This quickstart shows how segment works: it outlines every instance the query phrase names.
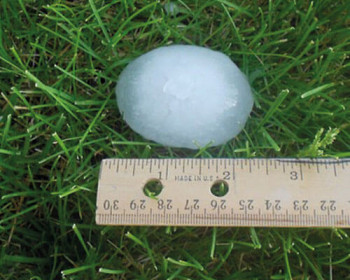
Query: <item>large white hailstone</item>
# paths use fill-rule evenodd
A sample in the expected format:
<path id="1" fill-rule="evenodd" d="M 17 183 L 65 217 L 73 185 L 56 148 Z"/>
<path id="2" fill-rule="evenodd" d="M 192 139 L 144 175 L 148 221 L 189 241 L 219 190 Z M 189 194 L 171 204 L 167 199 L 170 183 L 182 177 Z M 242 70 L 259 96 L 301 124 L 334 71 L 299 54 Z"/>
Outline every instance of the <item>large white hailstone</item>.
<path id="1" fill-rule="evenodd" d="M 174 45 L 155 49 L 139 57 L 130 63 L 122 72 L 116 88 L 118 106 L 125 120 L 131 128 L 146 138 L 167 146 L 197 149 L 206 145 L 214 146 L 223 144 L 237 135 L 242 129 L 252 109 L 253 99 L 250 87 L 244 75 L 234 63 L 225 54 L 202 47 L 185 45 Z"/>

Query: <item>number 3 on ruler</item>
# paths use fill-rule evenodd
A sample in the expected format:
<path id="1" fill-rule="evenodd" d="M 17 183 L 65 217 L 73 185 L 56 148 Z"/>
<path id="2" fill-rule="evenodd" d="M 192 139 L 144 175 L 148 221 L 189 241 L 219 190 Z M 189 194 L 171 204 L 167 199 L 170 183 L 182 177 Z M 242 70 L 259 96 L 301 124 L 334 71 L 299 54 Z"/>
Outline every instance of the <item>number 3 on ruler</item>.
<path id="1" fill-rule="evenodd" d="M 297 180 L 298 179 L 298 175 L 297 171 L 291 171 L 290 174 L 290 179 L 293 180 Z"/>

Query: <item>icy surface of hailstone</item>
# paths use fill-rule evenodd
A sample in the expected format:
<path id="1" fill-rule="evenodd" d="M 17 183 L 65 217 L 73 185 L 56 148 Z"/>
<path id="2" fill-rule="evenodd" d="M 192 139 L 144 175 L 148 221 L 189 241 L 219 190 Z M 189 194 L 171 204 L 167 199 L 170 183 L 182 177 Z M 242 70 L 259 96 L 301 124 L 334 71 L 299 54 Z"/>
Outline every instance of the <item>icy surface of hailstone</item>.
<path id="1" fill-rule="evenodd" d="M 139 57 L 130 63 L 121 73 L 116 90 L 118 106 L 125 120 L 132 129 L 146 138 L 167 146 L 196 149 L 209 144 L 214 146 L 223 144 L 237 135 L 242 129 L 251 111 L 253 104 L 251 89 L 245 77 L 235 64 L 227 56 L 222 53 L 201 47 L 181 45 L 174 45 L 155 49 Z"/>

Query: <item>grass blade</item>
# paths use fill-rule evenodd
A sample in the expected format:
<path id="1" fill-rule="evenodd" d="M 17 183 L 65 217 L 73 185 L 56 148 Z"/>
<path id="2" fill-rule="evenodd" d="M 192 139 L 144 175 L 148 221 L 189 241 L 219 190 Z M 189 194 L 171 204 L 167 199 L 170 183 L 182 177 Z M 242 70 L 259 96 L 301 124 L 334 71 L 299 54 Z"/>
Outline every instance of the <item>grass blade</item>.
<path id="1" fill-rule="evenodd" d="M 332 83 L 328 83 L 330 84 L 326 84 L 318 87 L 306 92 L 301 95 L 301 98 L 305 98 L 319 93 L 320 92 L 321 92 L 334 86 L 336 84 Z"/>

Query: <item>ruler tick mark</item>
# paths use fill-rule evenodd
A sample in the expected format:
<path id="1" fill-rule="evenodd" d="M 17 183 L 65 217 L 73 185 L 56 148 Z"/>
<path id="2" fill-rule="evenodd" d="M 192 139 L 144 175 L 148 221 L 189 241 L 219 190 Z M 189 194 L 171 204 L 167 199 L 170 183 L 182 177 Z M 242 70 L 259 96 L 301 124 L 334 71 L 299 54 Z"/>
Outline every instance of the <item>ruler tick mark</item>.
<path id="1" fill-rule="evenodd" d="M 150 161 L 150 166 L 149 171 L 151 174 L 152 170 L 152 158 Z"/>
<path id="2" fill-rule="evenodd" d="M 233 161 L 232 168 L 232 172 L 233 180 L 236 180 L 236 178 L 235 165 Z"/>
<path id="3" fill-rule="evenodd" d="M 168 180 L 168 177 L 169 165 L 167 160 L 166 165 L 166 180 Z"/>

